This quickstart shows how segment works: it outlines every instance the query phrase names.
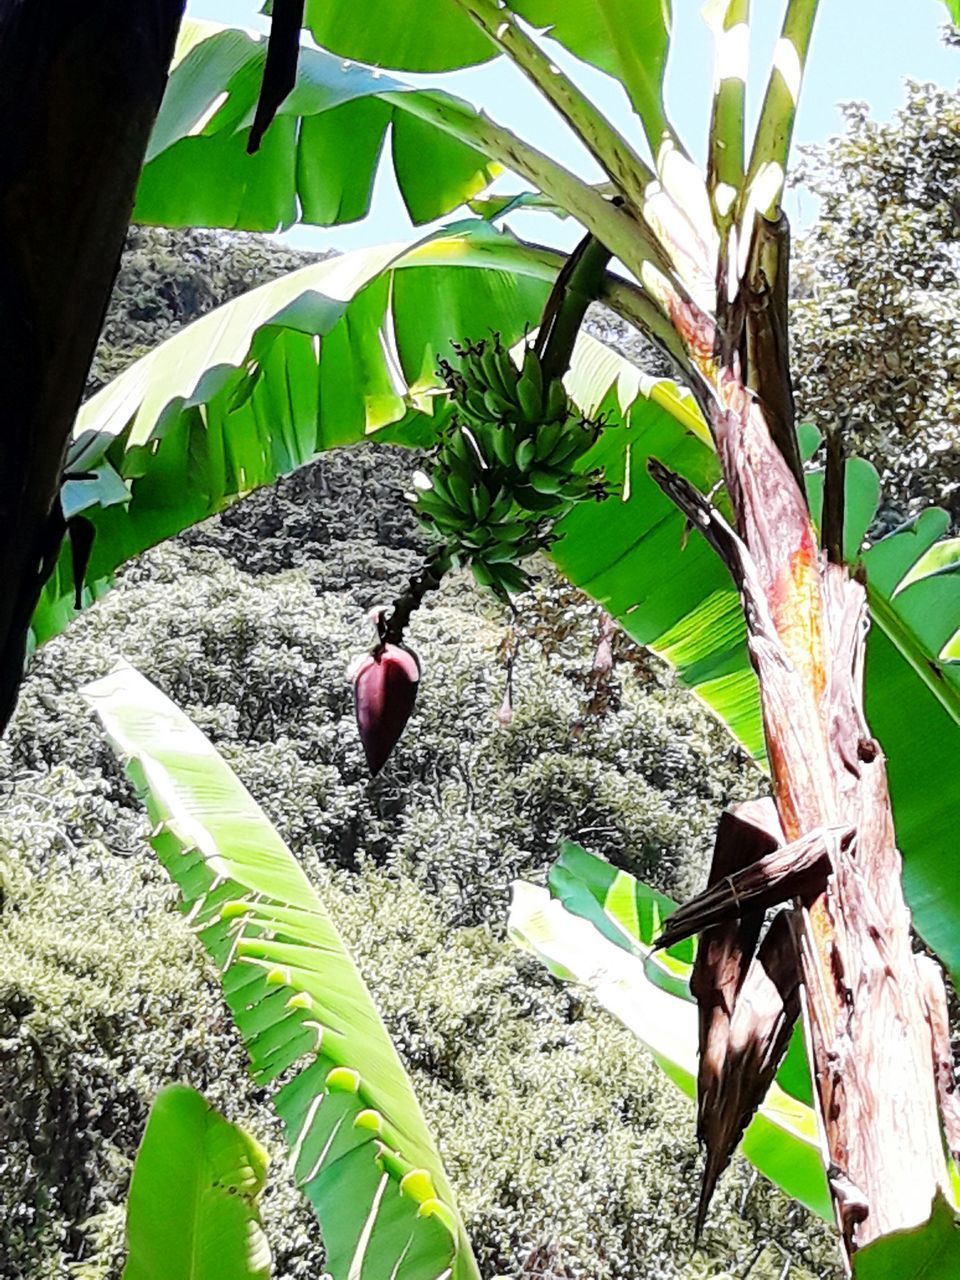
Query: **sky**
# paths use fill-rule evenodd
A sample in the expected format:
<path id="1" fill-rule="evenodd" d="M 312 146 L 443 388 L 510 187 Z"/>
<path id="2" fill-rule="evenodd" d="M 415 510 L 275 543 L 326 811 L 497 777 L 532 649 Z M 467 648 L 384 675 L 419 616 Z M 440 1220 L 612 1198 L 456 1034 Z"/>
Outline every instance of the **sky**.
<path id="1" fill-rule="evenodd" d="M 839 102 L 857 100 L 868 102 L 874 119 L 887 120 L 903 101 L 905 78 L 951 85 L 960 71 L 960 52 L 943 46 L 939 34 L 947 15 L 942 0 L 821 0 L 796 127 L 795 144 L 821 142 L 843 130 Z M 581 175 L 596 181 L 601 174 L 548 106 L 516 70 L 501 59 L 485 66 L 442 76 L 399 78 L 442 86 L 470 100 Z M 666 83 L 667 112 L 693 156 L 702 160 L 712 86 L 712 39 L 700 15 L 701 0 L 673 0 L 674 32 Z M 423 234 L 411 226 L 392 178 L 389 164 L 381 165 L 370 215 L 363 223 L 326 230 L 297 227 L 281 238 L 291 245 L 314 250 L 358 248 Z M 556 58 L 628 137 L 639 141 L 640 130 L 617 83 L 550 46 Z M 780 24 L 785 0 L 754 0 L 750 102 L 756 110 L 765 84 L 769 58 Z M 260 0 L 188 0 L 187 15 L 264 30 L 269 25 L 259 14 Z M 511 221 L 520 235 L 568 248 L 580 237 L 576 227 L 547 215 L 526 213 Z M 789 193 L 786 208 L 795 227 L 802 227 L 817 210 L 809 194 Z M 520 189 L 520 182 L 504 179 L 510 190 Z"/>

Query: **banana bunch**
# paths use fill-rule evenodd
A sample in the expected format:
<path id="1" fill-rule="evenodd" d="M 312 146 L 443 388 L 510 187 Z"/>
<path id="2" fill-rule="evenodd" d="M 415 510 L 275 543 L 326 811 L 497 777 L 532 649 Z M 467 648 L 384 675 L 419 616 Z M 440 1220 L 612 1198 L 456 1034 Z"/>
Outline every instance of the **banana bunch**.
<path id="1" fill-rule="evenodd" d="M 458 370 L 444 360 L 440 360 L 441 372 L 460 411 L 467 420 L 479 425 L 492 421 L 508 421 L 536 426 L 546 423 L 564 422 L 570 414 L 570 404 L 561 379 L 556 377 L 546 387 L 538 353 L 531 345 L 526 345 L 522 366 L 518 368 L 509 351 L 500 341 L 498 334 L 489 341 L 481 340 L 477 343 L 451 344 L 461 361 Z"/>
<path id="2" fill-rule="evenodd" d="M 559 377 L 546 384 L 537 352 L 528 345 L 519 369 L 497 335 L 490 341 L 453 346 L 459 358 L 458 368 L 443 359 L 439 364 L 457 411 L 435 454 L 429 476 L 419 472 L 415 479 L 414 509 L 419 519 L 451 547 L 459 563 L 470 565 L 477 581 L 503 598 L 530 586 L 530 579 L 517 562 L 551 544 L 553 525 L 580 500 L 607 496 L 601 472 L 576 470 L 577 464 L 598 439 L 603 423 L 586 420 L 573 408 Z"/>

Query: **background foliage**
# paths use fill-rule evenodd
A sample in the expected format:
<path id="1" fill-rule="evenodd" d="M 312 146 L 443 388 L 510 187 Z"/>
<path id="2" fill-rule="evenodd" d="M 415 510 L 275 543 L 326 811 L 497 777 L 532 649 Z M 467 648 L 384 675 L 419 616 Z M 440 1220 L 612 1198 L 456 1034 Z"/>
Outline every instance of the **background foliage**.
<path id="1" fill-rule="evenodd" d="M 820 201 L 819 215 L 812 229 L 798 240 L 794 262 L 793 348 L 800 416 L 821 426 L 842 424 L 850 449 L 871 458 L 881 473 L 885 501 L 879 523 L 889 529 L 931 503 L 949 509 L 955 529 L 960 518 L 960 343 L 957 336 L 960 281 L 960 91 L 908 81 L 904 106 L 886 123 L 871 121 L 865 103 L 850 103 L 844 109 L 846 132 L 822 146 L 805 148 L 794 178 Z"/>

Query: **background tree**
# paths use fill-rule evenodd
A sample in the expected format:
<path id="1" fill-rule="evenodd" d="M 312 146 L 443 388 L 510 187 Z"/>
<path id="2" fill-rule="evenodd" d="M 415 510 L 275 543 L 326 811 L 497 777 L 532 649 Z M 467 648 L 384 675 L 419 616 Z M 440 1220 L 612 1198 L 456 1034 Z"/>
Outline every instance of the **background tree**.
<path id="1" fill-rule="evenodd" d="M 881 473 L 884 498 L 881 521 L 889 529 L 934 502 L 948 507 L 954 526 L 960 516 L 960 367 L 954 320 L 958 306 L 960 239 L 960 99 L 956 91 L 908 81 L 906 102 L 888 123 L 872 122 L 863 103 L 845 107 L 846 132 L 826 145 L 804 149 L 794 180 L 812 192 L 821 207 L 813 226 L 799 240 L 795 254 L 793 323 L 796 389 L 800 416 L 824 428 L 838 424 L 854 450 L 871 458 Z"/>

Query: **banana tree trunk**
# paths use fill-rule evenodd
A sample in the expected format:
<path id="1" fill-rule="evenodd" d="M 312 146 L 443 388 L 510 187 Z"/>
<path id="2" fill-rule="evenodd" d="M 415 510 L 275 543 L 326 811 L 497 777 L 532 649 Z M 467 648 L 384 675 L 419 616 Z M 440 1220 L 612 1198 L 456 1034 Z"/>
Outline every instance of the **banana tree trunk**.
<path id="1" fill-rule="evenodd" d="M 59 500 L 65 446 L 80 400 L 118 264 L 145 149 L 166 80 L 185 0 L 0 0 L 0 353 L 5 383 L 0 408 L 0 730 L 12 714 L 22 674 L 27 631 L 39 591 L 55 560 L 65 530 Z"/>
<path id="2" fill-rule="evenodd" d="M 834 451 L 827 476 L 821 548 L 809 515 L 796 451 L 786 341 L 787 225 L 759 219 L 752 253 L 731 303 L 721 308 L 711 378 L 714 393 L 704 400 L 732 507 L 735 527 L 682 479 L 653 464 L 653 476 L 710 540 L 731 570 L 743 600 L 751 659 L 758 676 L 774 796 L 783 838 L 779 851 L 755 861 L 750 878 L 718 868 L 712 889 L 685 906 L 669 924 L 664 941 L 705 929 L 698 994 L 707 1025 L 721 1004 L 731 1018 L 730 989 L 742 990 L 754 943 L 739 949 L 715 932 L 719 921 L 747 920 L 752 909 L 787 899 L 793 957 L 802 981 L 802 1003 L 831 1189 L 846 1258 L 879 1236 L 926 1221 L 936 1194 L 948 1186 L 940 1112 L 953 1086 L 947 1061 L 939 1107 L 935 1067 L 937 1010 L 943 1007 L 943 981 L 937 969 L 914 954 L 882 753 L 863 712 L 863 679 L 868 621 L 864 585 L 842 559 L 842 468 Z M 783 1008 L 751 1011 L 753 1039 L 767 1051 L 783 1052 Z M 702 1040 L 701 1097 L 708 1082 L 723 1109 L 722 1066 L 715 1043 Z M 731 1150 L 750 1115 L 720 1120 Z M 726 1091 L 743 1098 L 743 1081 L 730 1079 Z M 747 961 L 731 986 L 731 966 L 744 957 Z M 709 1148 L 711 1117 L 703 1119 Z"/>

